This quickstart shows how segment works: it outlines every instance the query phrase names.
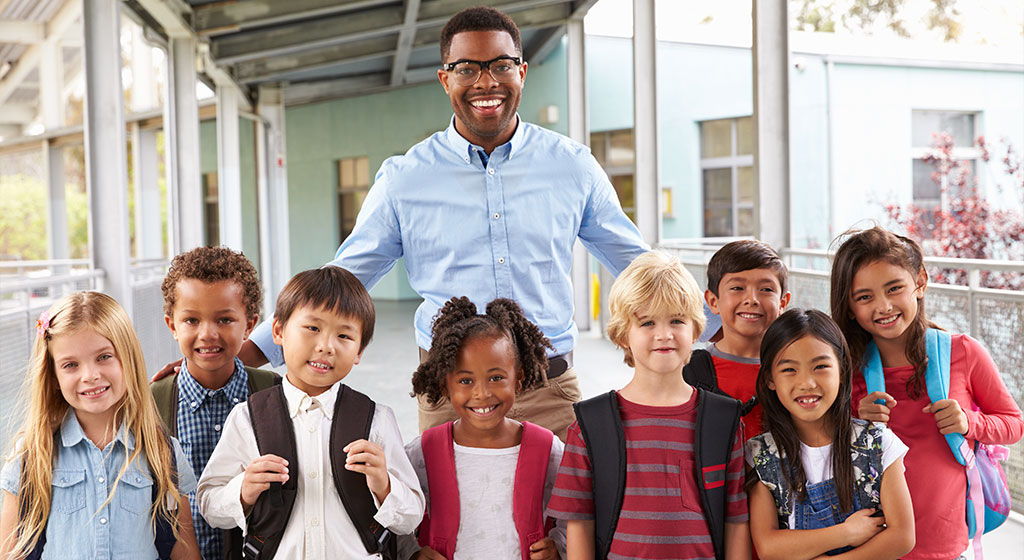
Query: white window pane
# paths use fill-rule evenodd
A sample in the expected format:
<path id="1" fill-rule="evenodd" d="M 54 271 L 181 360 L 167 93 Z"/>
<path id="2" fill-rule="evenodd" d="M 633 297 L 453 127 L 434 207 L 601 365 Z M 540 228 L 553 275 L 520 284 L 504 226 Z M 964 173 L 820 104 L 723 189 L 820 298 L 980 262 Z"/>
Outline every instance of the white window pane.
<path id="1" fill-rule="evenodd" d="M 732 235 L 732 218 L 730 208 L 724 207 L 714 207 L 710 208 L 705 208 L 704 217 L 704 235 L 707 237 L 723 237 Z"/>
<path id="2" fill-rule="evenodd" d="M 913 198 L 916 204 L 920 200 L 935 200 L 939 199 L 941 190 L 939 184 L 932 179 L 932 174 L 935 170 L 934 166 L 921 160 L 914 160 L 913 165 Z"/>
<path id="3" fill-rule="evenodd" d="M 754 138 L 754 125 L 752 117 L 744 117 L 737 120 L 737 155 L 749 155 L 753 154 Z"/>
<path id="4" fill-rule="evenodd" d="M 732 155 L 732 141 L 731 137 L 732 131 L 732 119 L 723 119 L 721 120 L 708 121 L 701 123 L 701 157 L 705 158 L 724 157 Z"/>
<path id="5" fill-rule="evenodd" d="M 732 204 L 731 177 L 731 169 L 727 168 L 720 169 L 709 169 L 703 171 L 704 196 L 705 206 L 719 204 L 728 206 Z"/>
<path id="6" fill-rule="evenodd" d="M 969 147 L 974 144 L 975 134 L 975 114 L 963 112 L 941 111 L 912 111 L 912 141 L 914 147 L 927 147 L 932 145 L 934 141 L 933 136 L 937 133 L 947 133 L 952 136 L 954 144 L 959 147 Z"/>

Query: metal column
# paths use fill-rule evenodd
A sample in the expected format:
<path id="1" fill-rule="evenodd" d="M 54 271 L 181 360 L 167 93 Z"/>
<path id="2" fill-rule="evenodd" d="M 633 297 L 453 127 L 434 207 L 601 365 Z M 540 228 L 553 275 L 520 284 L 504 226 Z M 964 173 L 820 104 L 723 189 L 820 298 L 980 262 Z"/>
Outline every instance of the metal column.
<path id="1" fill-rule="evenodd" d="M 568 119 L 569 135 L 572 139 L 589 146 L 589 128 L 588 124 L 585 64 L 584 24 L 582 16 L 569 20 L 566 26 L 567 34 L 567 55 Z M 591 329 L 590 264 L 589 254 L 580 242 L 576 241 L 574 245 L 572 271 L 574 314 L 574 321 L 581 331 Z"/>
<path id="2" fill-rule="evenodd" d="M 758 238 L 777 249 L 790 247 L 789 111 L 788 78 L 789 57 L 787 3 L 774 0 L 753 0 L 753 71 L 755 136 L 754 167 L 756 176 L 755 219 L 755 231 Z"/>
<path id="3" fill-rule="evenodd" d="M 637 225 L 645 241 L 653 246 L 660 241 L 662 225 L 659 208 L 660 192 L 658 160 L 656 85 L 656 57 L 655 0 L 633 0 L 634 30 L 633 34 L 634 90 L 635 183 L 634 187 Z"/>
<path id="4" fill-rule="evenodd" d="M 190 37 L 173 37 L 169 40 L 168 53 L 168 66 L 166 101 L 164 110 L 166 177 L 167 182 L 169 242 L 168 255 L 173 255 L 202 245 L 204 236 L 203 203 L 200 164 L 199 112 L 195 90 L 196 86 L 195 61 L 196 51 L 195 40 Z"/>
<path id="5" fill-rule="evenodd" d="M 280 87 L 267 85 L 259 88 L 258 113 L 265 122 L 265 160 L 257 158 L 261 167 L 266 165 L 266 190 L 260 189 L 260 216 L 261 278 L 264 284 L 264 307 L 273 310 L 277 295 L 291 276 L 288 186 L 285 135 L 285 110 L 283 102 L 283 93 Z"/>
<path id="6" fill-rule="evenodd" d="M 64 155 L 63 149 L 54 146 L 48 141 L 43 141 L 42 148 L 46 164 L 46 178 L 48 186 L 47 207 L 47 259 L 61 260 L 70 258 L 65 188 Z M 46 130 L 54 130 L 64 126 L 64 112 L 63 93 L 64 89 L 62 48 L 58 38 L 50 37 L 41 46 L 42 52 L 39 65 L 40 93 L 40 108 L 43 124 Z M 62 273 L 67 268 L 63 268 L 56 273 Z"/>
<path id="7" fill-rule="evenodd" d="M 116 0 L 93 0 L 83 3 L 85 81 L 86 85 L 84 130 L 86 163 L 86 177 L 90 208 L 89 233 L 90 253 L 94 266 L 105 271 L 104 291 L 118 301 L 131 317 L 133 308 L 133 294 L 131 282 L 127 194 L 126 147 L 121 76 L 120 29 L 120 2 Z"/>
<path id="8" fill-rule="evenodd" d="M 216 119 L 218 170 L 218 188 L 219 244 L 237 251 L 243 251 L 242 241 L 243 233 L 241 210 L 240 157 L 238 91 L 233 85 L 217 84 L 217 115 Z"/>

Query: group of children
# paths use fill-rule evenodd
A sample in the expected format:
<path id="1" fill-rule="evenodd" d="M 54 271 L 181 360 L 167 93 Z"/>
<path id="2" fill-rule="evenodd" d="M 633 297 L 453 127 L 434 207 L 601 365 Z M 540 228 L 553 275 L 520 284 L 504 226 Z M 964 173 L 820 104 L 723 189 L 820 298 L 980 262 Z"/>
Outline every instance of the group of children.
<path id="1" fill-rule="evenodd" d="M 273 320 L 274 341 L 284 347 L 285 376 L 245 367 L 236 355 L 258 318 L 261 296 L 255 270 L 244 256 L 224 248 L 199 248 L 174 258 L 164 283 L 165 319 L 185 358 L 178 373 L 149 385 L 139 342 L 122 307 L 103 293 L 83 292 L 63 297 L 39 318 L 28 380 L 28 415 L 0 478 L 4 496 L 0 521 L 0 558 L 517 558 L 537 560 L 564 558 L 956 558 L 968 548 L 967 479 L 945 440 L 959 433 L 970 444 L 1010 444 L 1022 439 L 1024 420 L 984 347 L 966 335 L 948 336 L 948 396 L 932 398 L 929 369 L 937 360 L 926 340 L 939 331 L 925 315 L 926 273 L 917 243 L 877 227 L 847 235 L 833 257 L 830 313 L 788 308 L 787 269 L 773 249 L 755 240 L 728 243 L 710 260 L 705 294 L 676 258 L 655 250 L 636 258 L 611 287 L 608 333 L 635 372 L 623 389 L 580 402 L 564 443 L 543 427 L 506 418 L 518 394 L 545 382 L 549 342 L 512 300 L 496 299 L 481 312 L 468 298 L 452 298 L 435 317 L 432 348 L 413 375 L 413 391 L 433 403 L 447 397 L 458 419 L 428 430 L 404 447 L 392 410 L 339 383 L 359 361 L 374 331 L 374 306 L 364 287 L 348 271 L 330 266 L 297 274 L 280 292 Z M 704 303 L 723 320 L 721 336 L 706 351 L 691 348 L 705 327 Z M 864 379 L 875 367 L 886 388 Z"/>

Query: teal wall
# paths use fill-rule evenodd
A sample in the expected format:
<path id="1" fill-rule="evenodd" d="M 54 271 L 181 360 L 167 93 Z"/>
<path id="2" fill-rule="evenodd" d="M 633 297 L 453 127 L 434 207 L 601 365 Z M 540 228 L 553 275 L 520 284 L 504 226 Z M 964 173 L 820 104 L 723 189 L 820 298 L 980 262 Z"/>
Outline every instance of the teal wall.
<path id="1" fill-rule="evenodd" d="M 451 102 L 438 82 L 378 94 L 347 98 L 287 108 L 285 116 L 288 172 L 291 267 L 293 272 L 320 266 L 333 258 L 340 243 L 338 223 L 336 161 L 342 158 L 368 156 L 371 173 L 375 173 L 387 157 L 404 153 L 414 144 L 447 127 L 452 115 Z M 564 134 L 567 130 L 565 106 L 567 95 L 565 50 L 563 45 L 556 48 L 544 63 L 530 63 L 519 113 L 527 122 L 537 122 L 542 106 L 559 105 L 559 121 L 546 126 Z M 370 291 L 378 299 L 405 299 L 418 297 L 409 286 L 402 261 Z M 324 224 L 310 234 L 310 224 Z"/>

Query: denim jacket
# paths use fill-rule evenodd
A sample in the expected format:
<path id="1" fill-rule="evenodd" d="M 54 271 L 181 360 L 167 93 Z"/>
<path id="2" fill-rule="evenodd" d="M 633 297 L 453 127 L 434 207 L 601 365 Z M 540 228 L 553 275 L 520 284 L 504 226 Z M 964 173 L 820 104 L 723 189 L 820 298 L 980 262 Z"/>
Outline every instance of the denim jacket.
<path id="1" fill-rule="evenodd" d="M 122 478 L 110 503 L 103 505 L 126 458 L 135 448 L 135 437 L 122 425 L 111 443 L 101 450 L 86 436 L 73 411 L 69 410 L 61 426 L 56 440 L 58 454 L 52 477 L 52 501 L 46 532 L 46 543 L 42 558 L 67 560 L 90 559 L 157 559 L 151 516 L 153 481 L 144 455 L 130 465 Z M 179 492 L 188 493 L 196 488 L 196 479 L 177 441 L 172 439 L 179 472 Z M 5 465 L 0 476 L 0 488 L 17 496 L 19 490 L 21 456 L 17 455 Z"/>

